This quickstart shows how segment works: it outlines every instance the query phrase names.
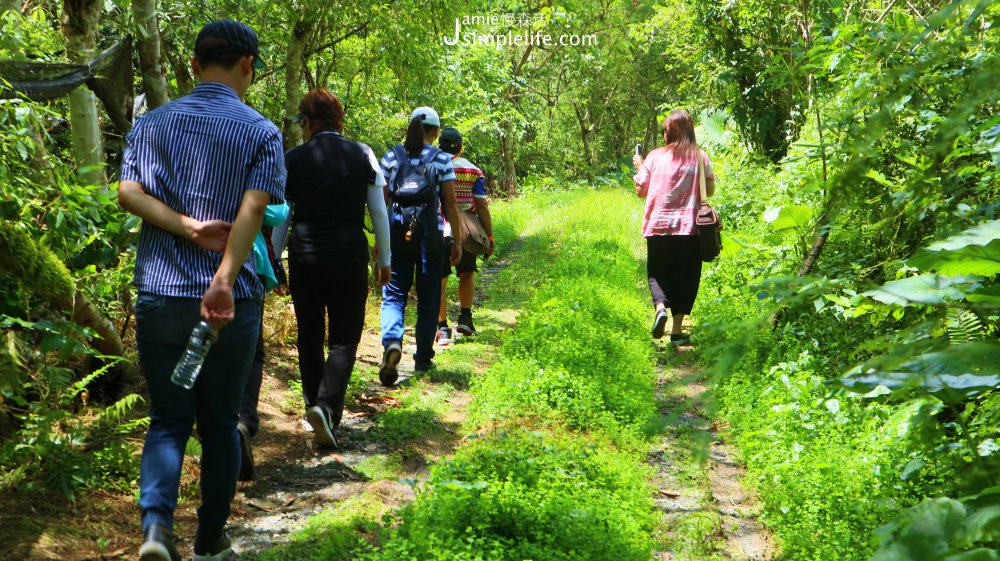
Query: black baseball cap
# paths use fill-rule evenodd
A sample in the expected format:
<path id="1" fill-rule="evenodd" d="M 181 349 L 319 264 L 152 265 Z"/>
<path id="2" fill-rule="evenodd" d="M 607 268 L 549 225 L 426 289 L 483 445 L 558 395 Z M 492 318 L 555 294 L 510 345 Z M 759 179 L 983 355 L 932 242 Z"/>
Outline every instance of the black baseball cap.
<path id="1" fill-rule="evenodd" d="M 462 135 L 458 130 L 452 127 L 446 127 L 441 130 L 439 138 L 441 142 L 456 146 L 462 146 Z"/>
<path id="2" fill-rule="evenodd" d="M 227 19 L 207 23 L 200 31 L 195 42 L 195 55 L 201 57 L 208 55 L 221 56 L 236 54 L 253 56 L 253 68 L 260 70 L 266 68 L 266 65 L 259 55 L 258 38 L 256 32 L 250 27 L 242 23 Z"/>

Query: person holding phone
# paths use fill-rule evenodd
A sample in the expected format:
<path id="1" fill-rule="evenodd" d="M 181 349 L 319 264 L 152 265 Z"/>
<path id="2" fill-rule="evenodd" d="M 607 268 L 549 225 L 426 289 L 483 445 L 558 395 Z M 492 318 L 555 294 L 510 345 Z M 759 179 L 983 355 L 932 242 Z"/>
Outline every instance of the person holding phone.
<path id="1" fill-rule="evenodd" d="M 715 175 L 708 157 L 697 145 L 693 121 L 688 111 L 679 109 L 672 111 L 662 124 L 665 146 L 653 150 L 645 160 L 637 153 L 632 159 L 637 171 L 634 177 L 637 195 L 646 199 L 642 229 L 642 233 L 647 243 L 647 274 L 655 315 L 651 331 L 654 338 L 660 339 L 664 334 L 668 318 L 668 308 L 672 315 L 670 342 L 673 346 L 690 345 L 690 335 L 683 333 L 683 320 L 692 310 L 699 289 L 702 264 L 699 241 L 695 222 L 700 204 L 699 182 L 697 175 L 701 158 L 706 176 L 706 195 L 711 196 L 715 189 Z"/>

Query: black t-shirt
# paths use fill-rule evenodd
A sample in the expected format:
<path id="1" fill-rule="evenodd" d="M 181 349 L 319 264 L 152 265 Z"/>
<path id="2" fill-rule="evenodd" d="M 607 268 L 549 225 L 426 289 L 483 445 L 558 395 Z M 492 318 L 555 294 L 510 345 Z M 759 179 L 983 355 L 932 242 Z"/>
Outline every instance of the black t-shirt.
<path id="1" fill-rule="evenodd" d="M 287 171 L 286 199 L 294 204 L 291 221 L 292 227 L 288 248 L 290 253 L 336 253 L 368 258 L 368 242 L 363 230 L 366 198 L 368 186 L 375 183 L 376 174 L 364 145 L 346 139 L 338 133 L 322 132 L 314 136 L 310 141 L 287 152 L 285 158 Z"/>

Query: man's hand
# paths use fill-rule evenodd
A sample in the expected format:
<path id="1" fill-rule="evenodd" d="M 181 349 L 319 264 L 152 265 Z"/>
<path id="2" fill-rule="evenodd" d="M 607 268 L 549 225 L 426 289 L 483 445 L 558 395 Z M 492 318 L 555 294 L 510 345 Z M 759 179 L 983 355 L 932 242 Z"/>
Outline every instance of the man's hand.
<path id="1" fill-rule="evenodd" d="M 636 154 L 637 155 L 633 155 L 632 160 L 634 166 L 636 170 L 640 169 L 643 163 L 643 159 L 640 155 Z"/>
<path id="2" fill-rule="evenodd" d="M 215 220 L 201 221 L 186 217 L 185 225 L 189 233 L 189 239 L 202 248 L 218 253 L 223 253 L 225 250 L 232 224 L 221 220 Z"/>
<path id="3" fill-rule="evenodd" d="M 378 269 L 377 278 L 378 286 L 380 289 L 387 285 L 391 280 L 391 267 L 387 266 L 385 267 L 381 267 Z"/>
<path id="4" fill-rule="evenodd" d="M 462 256 L 462 248 L 460 242 L 457 241 L 451 245 L 451 259 L 450 261 L 453 266 L 457 265 L 460 260 Z"/>
<path id="5" fill-rule="evenodd" d="M 235 313 L 235 304 L 232 287 L 223 279 L 216 278 L 205 292 L 201 302 L 201 316 L 208 321 L 216 332 L 234 319 Z"/>
<path id="6" fill-rule="evenodd" d="M 490 244 L 489 248 L 486 250 L 485 255 L 487 257 L 491 257 L 495 250 L 496 246 L 496 245 L 495 241 L 491 238 L 489 240 Z"/>

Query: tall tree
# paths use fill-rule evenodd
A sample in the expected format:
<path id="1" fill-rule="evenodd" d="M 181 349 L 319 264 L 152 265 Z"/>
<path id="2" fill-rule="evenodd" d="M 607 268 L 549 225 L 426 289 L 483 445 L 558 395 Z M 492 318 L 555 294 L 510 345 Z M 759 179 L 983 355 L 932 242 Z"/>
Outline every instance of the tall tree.
<path id="1" fill-rule="evenodd" d="M 70 117 L 74 155 L 81 179 L 91 184 L 101 184 L 106 183 L 104 150 L 101 136 L 96 97 L 90 89 L 80 87 L 73 90 L 69 95 Z M 66 40 L 67 56 L 72 63 L 85 64 L 95 55 L 96 33 L 104 3 L 97 0 L 63 0 L 62 32 Z"/>
<path id="2" fill-rule="evenodd" d="M 301 128 L 293 122 L 301 96 L 300 92 L 303 80 L 303 71 L 305 44 L 314 23 L 303 13 L 294 23 L 290 32 L 286 54 L 285 69 L 285 113 L 282 124 L 286 150 L 301 144 L 303 140 Z"/>
<path id="3" fill-rule="evenodd" d="M 149 109 L 154 109 L 169 101 L 166 81 L 161 61 L 161 44 L 156 7 L 156 0 L 132 0 L 132 8 L 138 42 L 138 49 L 143 88 L 146 98 L 146 102 Z"/>

